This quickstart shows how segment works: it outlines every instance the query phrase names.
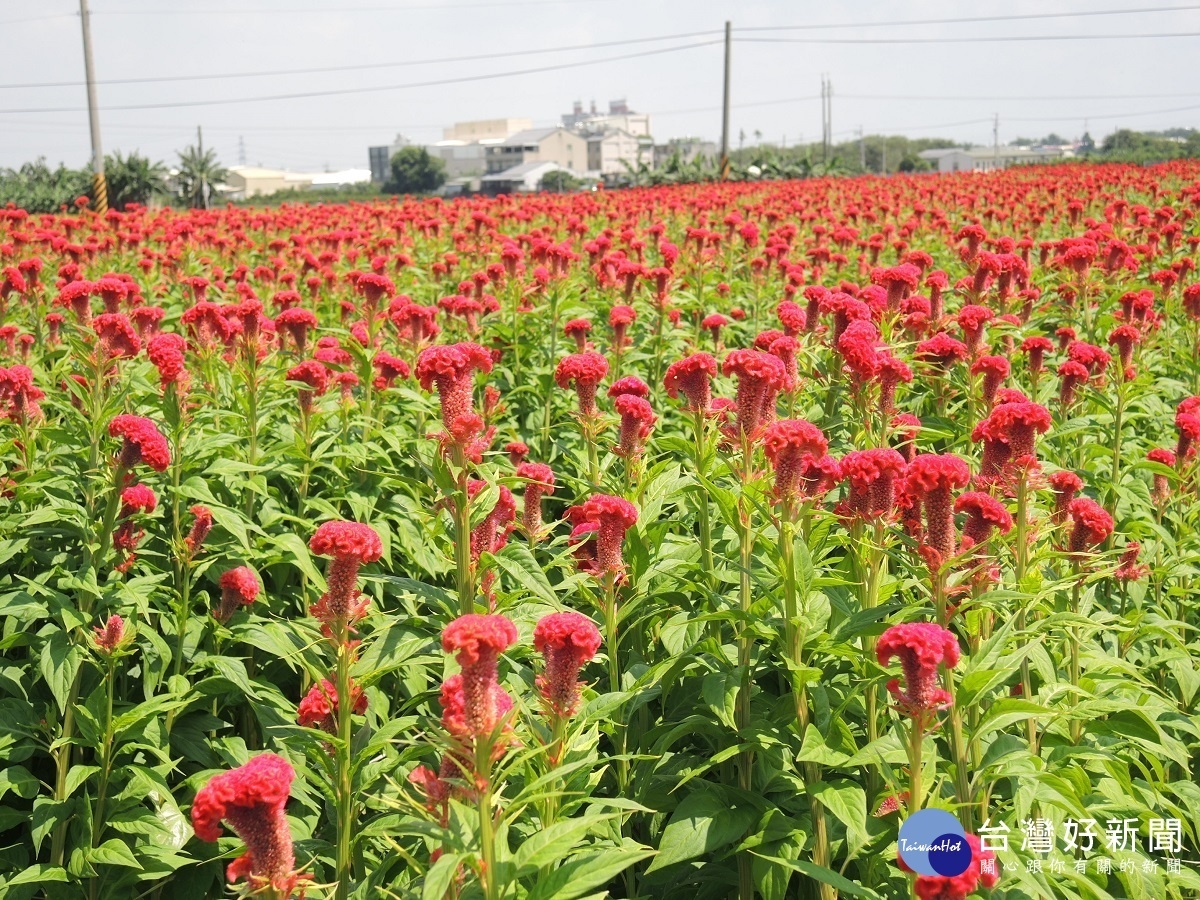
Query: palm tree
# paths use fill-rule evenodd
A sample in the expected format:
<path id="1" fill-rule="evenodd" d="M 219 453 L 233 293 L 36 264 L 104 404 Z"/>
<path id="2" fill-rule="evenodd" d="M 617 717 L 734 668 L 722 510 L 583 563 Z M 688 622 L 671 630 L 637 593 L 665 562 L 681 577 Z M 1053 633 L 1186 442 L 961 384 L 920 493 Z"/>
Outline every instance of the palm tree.
<path id="1" fill-rule="evenodd" d="M 189 146 L 179 154 L 179 170 L 178 177 L 180 198 L 193 208 L 208 208 L 214 186 L 222 182 L 227 176 L 227 171 L 218 163 L 215 151 L 210 148 L 202 152 L 195 146 Z"/>
<path id="2" fill-rule="evenodd" d="M 122 209 L 128 204 L 133 203 L 145 205 L 152 197 L 166 192 L 165 182 L 167 170 L 164 164 L 133 153 L 124 157 L 118 152 L 106 157 L 105 166 L 109 205 L 115 209 Z"/>

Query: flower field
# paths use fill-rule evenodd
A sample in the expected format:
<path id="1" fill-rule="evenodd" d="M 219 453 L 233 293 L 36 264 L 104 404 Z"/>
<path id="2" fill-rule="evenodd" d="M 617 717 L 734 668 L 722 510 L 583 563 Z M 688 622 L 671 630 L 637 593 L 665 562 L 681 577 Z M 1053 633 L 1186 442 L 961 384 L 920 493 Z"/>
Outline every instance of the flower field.
<path id="1" fill-rule="evenodd" d="M 1192 898 L 1200 896 L 1200 619 L 1197 605 L 1200 409 L 1200 164 L 1071 166 L 968 175 L 713 184 L 577 194 L 204 211 L 0 213 L 0 462 L 5 506 L 0 529 L 0 897 L 115 898 L 528 898 Z M 896 859 L 900 825 L 922 808 L 954 813 L 970 851 L 953 874 L 914 873 Z"/>

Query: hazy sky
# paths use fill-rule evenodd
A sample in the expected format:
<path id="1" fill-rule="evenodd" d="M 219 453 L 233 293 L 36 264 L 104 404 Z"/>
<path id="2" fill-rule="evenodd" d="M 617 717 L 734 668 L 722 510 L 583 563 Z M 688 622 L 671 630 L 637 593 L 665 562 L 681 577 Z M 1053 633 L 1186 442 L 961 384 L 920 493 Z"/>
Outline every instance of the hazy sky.
<path id="1" fill-rule="evenodd" d="M 725 19 L 733 21 L 733 144 L 744 130 L 746 143 L 820 139 L 820 74 L 832 78 L 834 140 L 848 139 L 856 129 L 992 143 L 992 113 L 999 113 L 1000 141 L 1056 131 L 1071 138 L 1087 128 L 1097 138 L 1119 127 L 1151 129 L 1200 123 L 1200 82 L 1192 80 L 1200 39 L 1200 5 L 1168 0 L 1012 0 L 1004 4 L 894 0 L 808 2 L 775 0 L 246 0 L 92 0 L 92 20 L 104 147 L 174 161 L 175 151 L 194 141 L 197 124 L 225 164 L 237 163 L 241 138 L 247 163 L 307 170 L 367 166 L 367 146 L 390 143 L 398 131 L 419 142 L 440 139 L 442 127 L 460 120 L 513 116 L 553 125 L 577 98 L 604 108 L 610 99 L 625 98 L 635 111 L 651 113 L 655 139 L 687 135 L 719 138 L 722 54 L 719 43 L 624 59 L 613 58 L 718 40 Z M 14 166 L 39 156 L 78 167 L 90 156 L 78 6 L 74 0 L 0 0 L 0 166 Z M 1137 14 L 990 22 L 898 25 L 897 21 L 1136 8 Z M 372 69 L 131 84 L 105 83 L 120 80 L 369 65 Z M 931 38 L 1019 36 L 1121 35 L 1124 39 L 930 43 Z M 330 96 L 188 106 L 173 104 L 364 88 L 391 88 Z M 504 77 L 502 73 L 594 59 L 597 64 Z M 483 75 L 480 80 L 425 87 L 398 86 Z M 698 32 L 713 32 L 659 41 L 618 43 Z M 589 49 L 526 53 L 579 44 Z M 41 82 L 71 82 L 61 87 L 23 87 Z M 157 103 L 160 109 L 118 109 Z M 465 62 L 426 62 L 464 56 Z"/>

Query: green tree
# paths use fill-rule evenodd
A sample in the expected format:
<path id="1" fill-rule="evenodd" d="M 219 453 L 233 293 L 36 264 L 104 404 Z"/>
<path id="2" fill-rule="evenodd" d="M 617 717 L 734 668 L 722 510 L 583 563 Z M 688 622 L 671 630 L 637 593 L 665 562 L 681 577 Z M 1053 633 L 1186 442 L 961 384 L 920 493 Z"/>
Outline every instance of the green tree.
<path id="1" fill-rule="evenodd" d="M 0 205 L 11 203 L 32 213 L 54 212 L 63 206 L 69 206 L 81 195 L 91 196 L 91 176 L 89 171 L 70 169 L 61 164 L 55 169 L 51 169 L 43 157 L 33 162 L 26 163 L 18 169 L 0 169 Z"/>
<path id="2" fill-rule="evenodd" d="M 142 156 L 135 152 L 123 157 L 120 152 L 105 157 L 105 168 L 109 205 L 115 209 L 122 209 L 130 203 L 145 205 L 155 196 L 166 192 L 165 179 L 168 172 L 164 164 Z"/>
<path id="3" fill-rule="evenodd" d="M 446 182 L 445 163 L 439 158 L 431 156 L 424 147 L 404 147 L 391 157 L 391 177 L 385 186 L 385 192 L 395 194 L 412 194 L 432 192 Z"/>
<path id="4" fill-rule="evenodd" d="M 578 190 L 584 182 L 565 170 L 560 169 L 546 173 L 542 178 L 539 185 L 540 190 L 562 193 Z"/>
<path id="5" fill-rule="evenodd" d="M 208 208 L 213 194 L 214 187 L 225 179 L 228 173 L 218 162 L 215 151 L 210 148 L 201 153 L 196 146 L 190 146 L 178 154 L 179 160 L 178 188 L 180 197 L 186 204 L 194 208 Z"/>

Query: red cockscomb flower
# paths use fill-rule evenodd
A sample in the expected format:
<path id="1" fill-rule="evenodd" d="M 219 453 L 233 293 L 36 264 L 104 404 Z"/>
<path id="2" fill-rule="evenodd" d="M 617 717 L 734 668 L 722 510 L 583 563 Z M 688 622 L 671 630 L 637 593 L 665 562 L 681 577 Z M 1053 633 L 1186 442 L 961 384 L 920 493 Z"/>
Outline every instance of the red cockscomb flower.
<path id="1" fill-rule="evenodd" d="M 614 405 L 621 418 L 618 445 L 614 452 L 627 460 L 640 456 L 645 451 L 645 443 L 651 432 L 656 421 L 657 417 L 648 401 L 636 395 L 626 393 L 617 396 Z"/>
<path id="2" fill-rule="evenodd" d="M 191 819 L 196 836 L 205 841 L 216 841 L 221 835 L 221 822 L 227 823 L 246 845 L 248 851 L 227 866 L 227 878 L 232 882 L 247 878 L 253 890 L 271 889 L 279 897 L 289 897 L 303 878 L 296 873 L 292 839 L 285 811 L 295 773 L 288 761 L 272 753 L 265 753 L 251 759 L 242 766 L 214 777 L 197 793 L 191 812 Z"/>
<path id="3" fill-rule="evenodd" d="M 338 637 L 341 630 L 349 627 L 364 615 L 368 601 L 361 597 L 355 586 L 360 566 L 380 560 L 382 553 L 382 544 L 377 532 L 368 525 L 347 521 L 332 521 L 321 524 L 309 542 L 309 549 L 314 555 L 331 557 L 327 575 L 328 590 L 310 609 L 310 613 L 323 622 L 327 636 Z"/>
<path id="4" fill-rule="evenodd" d="M 222 573 L 219 580 L 221 595 L 220 602 L 213 612 L 214 617 L 223 624 L 228 621 L 240 607 L 253 605 L 260 591 L 259 579 L 255 570 L 247 566 L 240 566 Z"/>
<path id="5" fill-rule="evenodd" d="M 937 687 L 939 676 L 939 664 L 952 669 L 959 661 L 960 653 L 957 639 L 953 633 L 934 623 L 917 622 L 900 624 L 890 627 L 881 635 L 876 645 L 876 655 L 880 666 L 887 666 L 894 657 L 899 657 L 904 673 L 904 691 L 900 689 L 898 679 L 889 681 L 887 688 L 896 700 L 897 709 L 914 718 L 923 718 L 952 704 L 952 698 L 948 692 Z"/>
<path id="6" fill-rule="evenodd" d="M 596 405 L 596 388 L 607 374 L 609 368 L 607 360 L 600 353 L 586 352 L 569 355 L 559 362 L 554 373 L 555 380 L 559 387 L 565 389 L 573 385 L 577 395 L 579 416 L 589 419 L 596 417 L 599 411 Z"/>
<path id="7" fill-rule="evenodd" d="M 582 685 L 578 678 L 581 668 L 594 657 L 602 642 L 600 631 L 588 617 L 576 612 L 561 612 L 547 615 L 538 621 L 534 631 L 534 647 L 545 658 L 545 670 L 536 678 L 536 684 L 549 711 L 555 716 L 568 717 L 577 711 Z"/>
<path id="8" fill-rule="evenodd" d="M 1114 521 L 1111 515 L 1096 502 L 1087 497 L 1077 497 L 1071 501 L 1067 508 L 1067 513 L 1073 523 L 1068 542 L 1068 549 L 1070 553 L 1078 555 L 1096 549 L 1107 540 L 1114 528 Z"/>
<path id="9" fill-rule="evenodd" d="M 921 505 L 925 515 L 924 544 L 934 555 L 930 568 L 938 568 L 955 554 L 958 543 L 955 538 L 953 505 L 951 501 L 952 491 L 966 486 L 970 479 L 970 470 L 963 460 L 953 455 L 920 454 L 909 465 L 906 477 L 906 487 L 910 496 Z"/>
<path id="10" fill-rule="evenodd" d="M 492 734 L 511 705 L 511 700 L 497 682 L 498 656 L 518 639 L 517 630 L 510 620 L 500 615 L 467 614 L 456 619 L 443 630 L 442 643 L 444 651 L 454 654 L 462 670 L 457 686 L 461 691 L 461 713 L 450 702 L 443 720 L 455 737 L 469 743 Z M 456 693 L 452 687 L 449 693 L 443 688 L 443 704 Z"/>
<path id="11" fill-rule="evenodd" d="M 517 465 L 516 472 L 517 477 L 526 480 L 523 495 L 522 524 L 529 539 L 535 541 L 540 539 L 543 527 L 542 520 L 542 497 L 554 494 L 555 487 L 555 475 L 549 465 L 538 463 L 522 462 Z"/>
<path id="12" fill-rule="evenodd" d="M 739 349 L 733 351 L 726 357 L 723 367 L 724 375 L 737 378 L 736 404 L 737 408 L 737 427 L 746 439 L 756 440 L 775 417 L 777 393 L 786 386 L 786 371 L 779 359 L 768 353 L 754 350 Z"/>
<path id="13" fill-rule="evenodd" d="M 323 679 L 320 685 L 314 685 L 300 703 L 297 710 L 297 722 L 300 726 L 322 730 L 330 734 L 336 734 L 339 714 L 339 700 L 336 687 L 330 680 Z M 353 714 L 361 715 L 366 712 L 368 705 L 368 698 L 359 685 L 352 681 L 350 687 Z"/>
<path id="14" fill-rule="evenodd" d="M 624 568 L 622 545 L 627 531 L 636 525 L 638 517 L 638 508 L 624 498 L 599 494 L 591 497 L 583 504 L 581 518 L 583 522 L 595 524 L 597 528 L 596 560 L 601 573 L 621 573 Z"/>
<path id="15" fill-rule="evenodd" d="M 895 490 L 897 482 L 905 473 L 907 466 L 899 452 L 890 448 L 877 448 L 849 452 L 840 462 L 841 477 L 849 483 L 849 490 L 845 501 L 840 510 L 845 516 L 869 520 L 891 517 L 895 508 Z"/>
<path id="16" fill-rule="evenodd" d="M 986 543 L 994 531 L 998 530 L 1002 534 L 1008 534 L 1013 525 L 1013 518 L 1003 504 L 992 495 L 981 492 L 974 491 L 961 494 L 955 502 L 955 512 L 967 514 L 967 518 L 963 528 L 963 550 Z"/>
<path id="17" fill-rule="evenodd" d="M 151 420 L 143 417 L 126 414 L 120 414 L 111 420 L 108 427 L 110 436 L 123 438 L 122 448 L 117 458 L 117 463 L 121 468 L 130 469 L 143 462 L 159 473 L 164 471 L 171 465 L 170 448 L 166 439 Z"/>
<path id="18" fill-rule="evenodd" d="M 805 420 L 779 420 L 768 426 L 763 435 L 764 450 L 774 470 L 775 479 L 774 494 L 777 499 L 786 504 L 805 496 L 805 463 L 825 458 L 829 446 L 825 436 L 817 426 Z"/>
<path id="19" fill-rule="evenodd" d="M 717 364 L 715 359 L 707 353 L 697 353 L 674 362 L 667 368 L 664 379 L 664 386 L 669 396 L 674 399 L 682 393 L 685 398 L 687 408 L 692 411 L 707 414 L 712 403 L 711 386 L 711 379 L 717 375 Z"/>

